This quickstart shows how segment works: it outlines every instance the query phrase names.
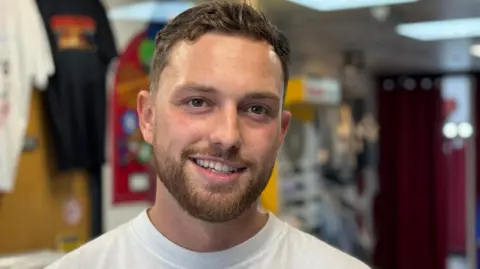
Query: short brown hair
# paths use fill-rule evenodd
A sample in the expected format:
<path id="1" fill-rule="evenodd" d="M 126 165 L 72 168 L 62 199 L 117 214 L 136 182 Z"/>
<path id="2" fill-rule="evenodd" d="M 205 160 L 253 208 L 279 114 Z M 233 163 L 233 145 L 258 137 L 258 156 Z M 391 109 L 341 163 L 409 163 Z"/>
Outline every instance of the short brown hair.
<path id="1" fill-rule="evenodd" d="M 157 89 L 162 71 L 168 63 L 169 52 L 174 45 L 180 41 L 194 41 L 203 35 L 209 32 L 217 32 L 234 35 L 239 35 L 256 40 L 266 41 L 271 45 L 281 62 L 284 79 L 284 95 L 285 95 L 289 74 L 288 66 L 290 58 L 290 49 L 289 42 L 285 35 L 278 30 L 266 17 L 262 12 L 258 12 L 247 3 L 232 3 L 222 0 L 216 0 L 201 4 L 196 6 L 185 11 L 177 16 L 160 31 L 158 33 L 155 40 L 155 52 L 152 60 L 151 75 L 151 89 Z"/>

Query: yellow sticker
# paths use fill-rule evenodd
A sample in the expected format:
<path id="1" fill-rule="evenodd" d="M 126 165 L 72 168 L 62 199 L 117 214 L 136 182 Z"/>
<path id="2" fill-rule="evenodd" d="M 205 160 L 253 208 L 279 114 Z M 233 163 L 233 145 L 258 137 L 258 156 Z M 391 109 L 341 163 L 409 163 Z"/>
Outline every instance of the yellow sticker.
<path id="1" fill-rule="evenodd" d="M 72 234 L 66 234 L 64 235 L 59 235 L 57 238 L 56 243 L 56 247 L 58 251 L 65 253 L 70 252 L 85 244 L 85 241 L 81 239 L 78 235 Z"/>

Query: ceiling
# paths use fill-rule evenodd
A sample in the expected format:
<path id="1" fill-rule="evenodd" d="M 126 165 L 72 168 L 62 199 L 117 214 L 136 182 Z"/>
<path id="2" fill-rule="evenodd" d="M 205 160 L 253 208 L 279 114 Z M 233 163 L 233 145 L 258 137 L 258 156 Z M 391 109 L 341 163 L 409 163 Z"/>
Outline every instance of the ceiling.
<path id="1" fill-rule="evenodd" d="M 391 6 L 390 16 L 383 22 L 376 20 L 372 15 L 370 9 L 364 9 L 327 12 L 321 12 L 313 10 L 282 0 L 261 0 L 264 10 L 277 26 L 291 39 L 294 57 L 293 68 L 295 72 L 308 72 L 317 73 L 321 75 L 335 73 L 342 64 L 342 52 L 348 50 L 362 50 L 365 54 L 367 68 L 374 73 L 409 73 L 455 71 L 464 71 L 480 67 L 480 61 L 470 56 L 469 47 L 475 40 L 467 39 L 444 41 L 421 42 L 397 35 L 394 30 L 395 26 L 399 23 L 472 17 L 480 17 L 480 0 L 420 0 L 416 3 Z"/>
<path id="2" fill-rule="evenodd" d="M 363 9 L 328 12 L 321 12 L 310 9 L 282 0 L 259 0 L 261 7 L 267 15 L 291 40 L 292 52 L 292 74 L 311 73 L 318 75 L 336 75 L 341 68 L 343 61 L 342 52 L 350 50 L 359 50 L 365 53 L 366 67 L 373 73 L 409 73 L 455 71 L 462 71 L 474 69 L 480 69 L 480 59 L 476 59 L 470 56 L 469 47 L 475 40 L 465 39 L 442 41 L 421 42 L 397 35 L 394 30 L 397 23 L 472 17 L 480 17 L 480 0 L 420 0 L 416 3 L 391 6 L 390 14 L 386 21 L 380 22 L 373 17 L 370 9 Z M 107 8 L 133 2 L 141 2 L 138 0 L 104 0 Z M 199 2 L 206 0 L 195 0 Z"/>

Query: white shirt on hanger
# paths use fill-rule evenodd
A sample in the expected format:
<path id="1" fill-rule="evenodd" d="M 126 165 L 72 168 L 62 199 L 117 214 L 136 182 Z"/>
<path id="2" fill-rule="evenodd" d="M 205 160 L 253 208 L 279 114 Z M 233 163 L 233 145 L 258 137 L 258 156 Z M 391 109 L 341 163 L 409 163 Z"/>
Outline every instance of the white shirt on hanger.
<path id="1" fill-rule="evenodd" d="M 34 0 L 0 0 L 0 7 L 0 138 L 0 192 L 8 192 L 13 190 L 19 158 L 23 145 L 24 138 L 29 119 L 30 104 L 32 88 L 45 89 L 48 83 L 48 79 L 55 71 L 48 38 L 41 16 Z"/>

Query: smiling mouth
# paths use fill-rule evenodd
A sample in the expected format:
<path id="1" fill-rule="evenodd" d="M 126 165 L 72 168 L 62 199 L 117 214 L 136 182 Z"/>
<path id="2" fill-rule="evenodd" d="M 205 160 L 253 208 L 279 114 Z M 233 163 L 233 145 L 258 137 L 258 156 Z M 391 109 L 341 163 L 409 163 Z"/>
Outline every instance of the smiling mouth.
<path id="1" fill-rule="evenodd" d="M 207 160 L 192 158 L 192 162 L 196 164 L 198 166 L 202 168 L 211 172 L 228 175 L 231 174 L 240 173 L 246 170 L 246 167 L 235 168 L 220 162 L 215 161 Z"/>

